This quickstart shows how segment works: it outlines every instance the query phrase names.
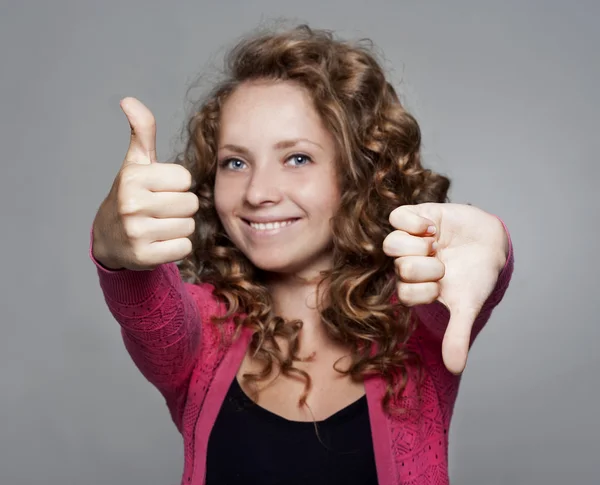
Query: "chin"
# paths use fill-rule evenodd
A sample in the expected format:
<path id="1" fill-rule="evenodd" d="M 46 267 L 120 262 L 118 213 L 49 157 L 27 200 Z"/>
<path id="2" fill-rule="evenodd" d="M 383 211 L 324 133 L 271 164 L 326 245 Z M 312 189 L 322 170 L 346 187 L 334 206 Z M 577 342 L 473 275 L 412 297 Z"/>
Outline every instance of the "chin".
<path id="1" fill-rule="evenodd" d="M 265 272 L 278 273 L 293 273 L 303 266 L 297 262 L 295 262 L 289 258 L 275 257 L 272 255 L 258 256 L 254 254 L 247 256 L 251 263 L 257 268 Z"/>
<path id="2" fill-rule="evenodd" d="M 319 276 L 322 271 L 330 268 L 330 261 L 325 261 L 320 258 L 311 257 L 308 255 L 281 254 L 275 255 L 271 252 L 264 254 L 246 254 L 251 263 L 260 270 L 269 273 L 280 275 L 295 275 L 305 279 L 311 280 Z"/>

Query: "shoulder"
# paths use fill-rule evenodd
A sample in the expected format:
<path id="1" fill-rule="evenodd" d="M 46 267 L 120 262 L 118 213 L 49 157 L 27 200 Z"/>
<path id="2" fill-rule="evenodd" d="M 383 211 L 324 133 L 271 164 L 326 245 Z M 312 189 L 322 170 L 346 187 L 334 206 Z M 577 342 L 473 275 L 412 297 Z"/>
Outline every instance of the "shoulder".
<path id="1" fill-rule="evenodd" d="M 211 320 L 212 316 L 224 314 L 225 309 L 224 306 L 214 294 L 214 285 L 207 283 L 201 283 L 197 284 L 187 283 L 183 283 L 187 291 L 192 297 L 200 310 L 203 324 Z"/>
<path id="2" fill-rule="evenodd" d="M 228 346 L 227 343 L 235 330 L 235 326 L 233 322 L 233 318 L 229 318 L 225 321 L 221 323 L 214 321 L 214 317 L 220 317 L 226 315 L 226 308 L 224 302 L 214 294 L 214 286 L 209 283 L 201 283 L 197 284 L 185 283 L 186 288 L 198 307 L 200 315 L 201 339 L 201 355 L 205 356 L 214 354 L 215 351 L 224 350 Z"/>

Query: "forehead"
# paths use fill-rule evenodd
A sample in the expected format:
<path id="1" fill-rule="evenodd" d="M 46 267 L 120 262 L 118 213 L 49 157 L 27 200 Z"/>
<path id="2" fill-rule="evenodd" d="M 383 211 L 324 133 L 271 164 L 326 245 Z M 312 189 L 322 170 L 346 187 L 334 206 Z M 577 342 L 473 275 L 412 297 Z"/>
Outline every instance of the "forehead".
<path id="1" fill-rule="evenodd" d="M 220 119 L 220 142 L 225 143 L 255 143 L 260 141 L 277 143 L 280 139 L 303 138 L 308 138 L 320 143 L 332 145 L 333 141 L 331 137 L 315 108 L 312 99 L 305 89 L 291 82 L 280 81 L 276 82 L 262 81 L 242 84 L 228 97 L 223 106 Z"/>

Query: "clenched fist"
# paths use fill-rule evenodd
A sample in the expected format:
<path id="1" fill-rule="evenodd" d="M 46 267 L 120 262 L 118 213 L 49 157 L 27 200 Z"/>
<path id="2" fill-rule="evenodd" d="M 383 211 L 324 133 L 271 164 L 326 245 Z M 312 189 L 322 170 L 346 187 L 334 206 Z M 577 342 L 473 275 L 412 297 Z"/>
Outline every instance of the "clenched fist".
<path id="1" fill-rule="evenodd" d="M 450 317 L 442 344 L 443 359 L 448 370 L 456 374 L 462 373 L 466 363 L 472 327 L 478 314 L 495 287 L 499 275 L 507 260 L 509 248 L 509 239 L 503 225 L 498 218 L 472 206 L 447 203 L 426 203 L 417 205 L 397 207 L 390 215 L 390 223 L 395 229 L 384 239 L 383 248 L 385 253 L 394 258 L 397 277 L 397 292 L 399 301 L 408 306 L 432 303 L 437 300 L 449 309 Z"/>
<path id="2" fill-rule="evenodd" d="M 131 128 L 131 140 L 125 159 L 108 195 L 102 203 L 94 220 L 92 253 L 98 262 L 109 269 L 150 270 L 161 264 L 181 260 L 191 252 L 192 246 L 189 236 L 195 231 L 194 217 L 200 205 L 197 196 L 189 191 L 192 181 L 190 172 L 180 165 L 156 163 L 156 126 L 154 117 L 148 108 L 135 98 L 125 98 L 120 102 Z"/>

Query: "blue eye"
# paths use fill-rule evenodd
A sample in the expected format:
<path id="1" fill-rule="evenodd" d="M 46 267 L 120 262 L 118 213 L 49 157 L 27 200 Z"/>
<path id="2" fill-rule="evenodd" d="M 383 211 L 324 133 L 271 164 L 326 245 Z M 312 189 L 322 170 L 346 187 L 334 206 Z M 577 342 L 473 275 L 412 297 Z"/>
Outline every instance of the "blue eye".
<path id="1" fill-rule="evenodd" d="M 305 155 L 299 154 L 295 154 L 288 158 L 288 161 L 294 160 L 297 162 L 293 164 L 296 166 L 302 166 L 307 164 L 311 162 L 311 158 Z"/>
<path id="2" fill-rule="evenodd" d="M 244 168 L 245 164 L 246 163 L 238 159 L 232 158 L 224 160 L 221 164 L 222 168 L 227 168 L 235 171 L 236 170 L 240 170 Z"/>

